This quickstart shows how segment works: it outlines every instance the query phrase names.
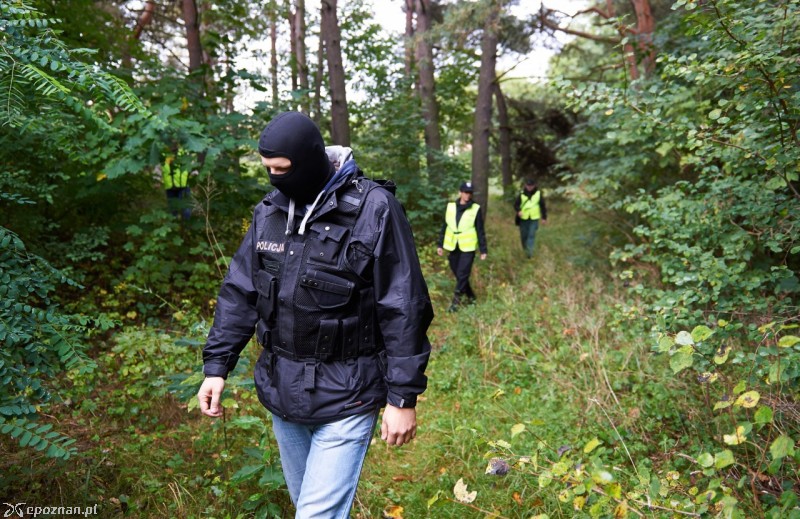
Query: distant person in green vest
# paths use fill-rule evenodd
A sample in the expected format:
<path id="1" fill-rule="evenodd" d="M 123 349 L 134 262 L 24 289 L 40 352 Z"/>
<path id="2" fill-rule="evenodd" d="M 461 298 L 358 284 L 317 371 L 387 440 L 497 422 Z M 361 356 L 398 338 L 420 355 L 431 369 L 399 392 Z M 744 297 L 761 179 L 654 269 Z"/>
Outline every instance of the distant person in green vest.
<path id="1" fill-rule="evenodd" d="M 463 182 L 460 187 L 459 199 L 446 205 L 445 222 L 440 233 L 439 244 L 437 250 L 438 255 L 442 256 L 445 250 L 449 251 L 448 261 L 451 269 L 456 279 L 456 285 L 453 300 L 447 312 L 456 312 L 461 304 L 474 302 L 476 297 L 469 280 L 476 250 L 480 250 L 480 259 L 485 260 L 487 256 L 487 245 L 480 205 L 472 201 L 473 187 L 471 182 Z"/>
<path id="2" fill-rule="evenodd" d="M 174 217 L 180 214 L 183 220 L 189 220 L 191 213 L 191 191 L 188 185 L 190 175 L 188 168 L 183 165 L 180 159 L 186 156 L 185 151 L 181 150 L 178 153 L 178 159 L 177 163 L 175 153 L 167 155 L 164 164 L 161 169 L 161 177 L 162 185 L 166 193 L 168 208 Z M 196 175 L 196 170 L 190 174 Z"/>
<path id="3" fill-rule="evenodd" d="M 534 249 L 535 238 L 540 222 L 545 225 L 547 218 L 547 212 L 544 197 L 535 180 L 531 178 L 527 178 L 524 183 L 524 188 L 515 200 L 516 220 L 519 226 L 522 247 L 525 253 L 527 258 L 532 258 Z"/>

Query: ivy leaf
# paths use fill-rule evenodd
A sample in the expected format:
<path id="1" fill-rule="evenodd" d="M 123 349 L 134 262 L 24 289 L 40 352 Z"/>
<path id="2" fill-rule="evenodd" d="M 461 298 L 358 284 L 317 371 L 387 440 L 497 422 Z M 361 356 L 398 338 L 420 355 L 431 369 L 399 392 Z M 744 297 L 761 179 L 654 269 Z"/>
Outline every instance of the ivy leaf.
<path id="1" fill-rule="evenodd" d="M 746 408 L 752 408 L 756 406 L 760 398 L 760 394 L 756 391 L 748 391 L 739 396 L 736 401 L 734 405 L 740 406 Z"/>
<path id="2" fill-rule="evenodd" d="M 770 453 L 773 459 L 780 459 L 787 456 L 793 456 L 795 452 L 794 445 L 794 441 L 788 435 L 781 435 L 773 441 L 773 442 L 770 446 Z"/>
<path id="3" fill-rule="evenodd" d="M 687 368 L 692 366 L 694 349 L 692 346 L 685 346 L 675 352 L 675 353 L 670 359 L 670 366 L 674 373 L 677 373 Z M 691 339 L 687 332 L 687 336 Z"/>
<path id="4" fill-rule="evenodd" d="M 463 478 L 460 478 L 455 485 L 453 490 L 456 500 L 462 503 L 468 504 L 473 502 L 477 496 L 477 491 L 468 492 L 467 485 L 463 482 Z"/>

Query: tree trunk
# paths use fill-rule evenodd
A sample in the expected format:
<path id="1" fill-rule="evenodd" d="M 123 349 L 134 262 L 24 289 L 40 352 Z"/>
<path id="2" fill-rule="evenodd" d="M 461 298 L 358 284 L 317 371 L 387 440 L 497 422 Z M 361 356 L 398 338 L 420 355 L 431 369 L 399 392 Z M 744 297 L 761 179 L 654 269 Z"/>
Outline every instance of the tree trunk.
<path id="1" fill-rule="evenodd" d="M 203 52 L 200 38 L 199 15 L 197 5 L 195 0 L 183 0 L 182 4 L 183 8 L 183 16 L 186 32 L 187 44 L 187 48 L 189 55 L 189 72 L 190 74 L 198 70 L 203 64 Z"/>
<path id="2" fill-rule="evenodd" d="M 441 136 L 439 128 L 439 110 L 435 95 L 435 86 L 433 50 L 430 40 L 431 23 L 430 6 L 430 0 L 416 0 L 417 29 L 416 34 L 416 59 L 419 76 L 419 88 L 418 93 L 420 97 L 423 117 L 425 121 L 425 135 L 426 151 L 429 175 L 435 185 L 441 185 L 438 181 L 439 174 L 436 167 L 436 154 L 441 152 Z"/>
<path id="3" fill-rule="evenodd" d="M 328 64 L 331 99 L 331 122 L 332 144 L 350 146 L 350 135 L 348 110 L 345 87 L 345 77 L 341 49 L 341 38 L 337 15 L 337 0 L 321 0 L 321 30 L 325 43 Z"/>
<path id="4" fill-rule="evenodd" d="M 272 104 L 273 108 L 277 107 L 279 103 L 278 72 L 277 45 L 277 32 L 278 22 L 277 5 L 273 4 L 271 9 L 269 10 L 270 28 L 270 70 L 272 97 Z"/>
<path id="5" fill-rule="evenodd" d="M 501 175 L 504 193 L 508 194 L 512 186 L 513 181 L 511 167 L 511 134 L 506 101 L 503 93 L 498 82 L 494 82 L 494 94 L 497 106 L 499 133 L 499 149 L 501 160 Z"/>
<path id="6" fill-rule="evenodd" d="M 130 38 L 127 46 L 123 47 L 122 62 L 122 68 L 128 70 L 132 68 L 131 48 L 134 44 L 133 42 L 140 40 L 142 33 L 147 26 L 152 22 L 156 8 L 156 4 L 154 0 L 147 0 L 139 17 Z"/>
<path id="7" fill-rule="evenodd" d="M 290 30 L 290 55 L 291 87 L 292 92 L 295 92 L 298 88 L 298 69 L 296 55 L 297 57 L 296 43 L 297 45 L 297 36 L 296 19 L 292 11 L 291 0 L 285 0 L 285 12 Z"/>
<path id="8" fill-rule="evenodd" d="M 416 9 L 415 4 L 416 0 L 405 0 L 405 12 L 406 16 L 405 35 L 405 54 L 404 61 L 406 77 L 408 78 L 412 77 L 414 61 L 414 50 L 413 39 L 415 31 L 414 30 L 414 13 Z"/>
<path id="9" fill-rule="evenodd" d="M 655 48 L 653 40 L 653 36 L 655 28 L 655 24 L 650 5 L 649 0 L 631 0 L 636 15 L 637 23 L 636 34 L 638 38 L 638 50 L 641 57 L 641 61 L 646 75 L 650 75 L 653 71 L 655 67 Z"/>
<path id="10" fill-rule="evenodd" d="M 483 209 L 482 214 L 485 219 L 488 212 L 488 183 L 490 163 L 489 156 L 489 142 L 492 114 L 492 98 L 493 88 L 496 78 L 496 49 L 498 41 L 498 27 L 499 13 L 501 6 L 499 0 L 494 0 L 491 4 L 489 13 L 484 25 L 481 43 L 481 60 L 478 83 L 478 92 L 474 120 L 472 140 L 472 180 L 474 188 L 474 199 Z"/>
<path id="11" fill-rule="evenodd" d="M 313 99 L 314 111 L 313 119 L 319 127 L 320 126 L 322 117 L 321 92 L 324 75 L 324 55 L 325 51 L 324 40 L 321 36 L 318 38 L 317 67 L 314 77 L 314 101 Z"/>
<path id="12" fill-rule="evenodd" d="M 305 0 L 295 0 L 295 11 L 294 15 L 295 21 L 295 59 L 297 64 L 298 80 L 298 87 L 303 92 L 300 98 L 300 111 L 308 115 L 310 111 L 308 68 L 306 57 L 306 50 L 305 39 L 306 35 L 305 12 Z"/>

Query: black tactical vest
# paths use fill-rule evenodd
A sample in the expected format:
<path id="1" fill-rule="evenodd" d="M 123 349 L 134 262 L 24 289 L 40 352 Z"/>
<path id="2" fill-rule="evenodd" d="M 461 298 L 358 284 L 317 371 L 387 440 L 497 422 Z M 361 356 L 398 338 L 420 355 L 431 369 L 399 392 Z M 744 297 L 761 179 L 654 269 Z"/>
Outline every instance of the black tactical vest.
<path id="1" fill-rule="evenodd" d="M 268 206 L 263 216 L 254 222 L 254 263 L 257 267 L 253 281 L 258 293 L 257 306 L 260 318 L 257 334 L 260 345 L 277 354 L 295 360 L 340 360 L 371 354 L 384 348 L 382 338 L 377 330 L 373 284 L 370 278 L 373 259 L 371 255 L 377 235 L 354 236 L 354 227 L 368 192 L 379 185 L 360 176 L 319 202 L 307 224 L 303 235 L 298 234 L 300 219 L 296 217 L 291 234 L 286 236 L 287 214 L 270 202 L 270 194 L 263 203 Z"/>

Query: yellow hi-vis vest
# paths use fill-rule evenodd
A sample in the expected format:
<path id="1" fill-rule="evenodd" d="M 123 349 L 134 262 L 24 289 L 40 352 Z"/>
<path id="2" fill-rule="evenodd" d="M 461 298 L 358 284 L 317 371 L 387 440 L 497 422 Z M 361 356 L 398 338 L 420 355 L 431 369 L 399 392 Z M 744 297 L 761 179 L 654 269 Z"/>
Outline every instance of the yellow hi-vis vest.
<path id="1" fill-rule="evenodd" d="M 478 236 L 475 224 L 476 218 L 480 207 L 478 203 L 473 203 L 471 207 L 465 210 L 457 225 L 456 222 L 456 203 L 452 202 L 448 204 L 445 217 L 446 221 L 446 229 L 443 244 L 443 248 L 448 251 L 453 251 L 457 247 L 462 251 L 467 252 L 476 250 L 478 243 Z"/>
<path id="2" fill-rule="evenodd" d="M 188 186 L 188 171 L 180 169 L 177 166 L 173 172 L 170 162 L 166 162 L 162 169 L 162 180 L 164 189 L 180 188 L 184 188 Z"/>
<path id="3" fill-rule="evenodd" d="M 526 193 L 523 191 L 520 196 L 521 204 L 520 203 L 521 219 L 524 220 L 539 220 L 541 217 L 540 201 L 541 197 L 541 191 L 537 190 L 532 196 L 528 197 Z"/>

